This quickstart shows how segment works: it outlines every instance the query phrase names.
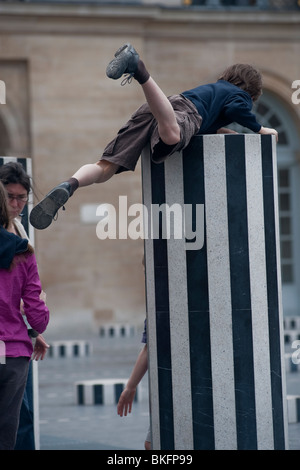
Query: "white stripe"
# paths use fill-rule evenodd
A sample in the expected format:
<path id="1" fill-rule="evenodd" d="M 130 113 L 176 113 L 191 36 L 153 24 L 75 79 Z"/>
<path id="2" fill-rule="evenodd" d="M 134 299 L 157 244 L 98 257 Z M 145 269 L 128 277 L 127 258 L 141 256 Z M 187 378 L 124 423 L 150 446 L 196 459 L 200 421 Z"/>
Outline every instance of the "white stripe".
<path id="1" fill-rule="evenodd" d="M 174 444 L 176 450 L 189 450 L 193 449 L 193 429 L 191 387 L 190 354 L 189 343 L 189 323 L 187 291 L 186 261 L 185 240 L 183 230 L 184 204 L 183 172 L 182 163 L 182 153 L 177 153 L 165 161 L 165 178 L 166 204 L 170 207 L 174 204 L 180 204 L 182 217 L 180 221 L 181 225 L 181 238 L 176 239 L 172 236 L 172 232 L 167 244 L 168 252 L 168 270 L 169 292 L 170 324 L 171 353 L 172 375 L 173 403 L 174 431 Z"/>
<path id="2" fill-rule="evenodd" d="M 228 228 L 225 152 L 225 146 L 224 135 L 203 136 L 204 148 L 205 211 L 206 215 L 208 276 L 210 321 L 213 401 L 215 440 L 215 450 L 237 449 L 235 396 L 232 329 L 232 313 L 230 275 Z"/>
<path id="3" fill-rule="evenodd" d="M 149 380 L 148 379 L 149 389 L 149 396 L 151 413 L 150 417 L 152 436 L 152 450 L 160 450 L 160 428 L 159 405 L 158 367 L 157 356 L 156 325 L 155 285 L 154 258 L 153 241 L 149 235 L 150 231 L 148 229 L 148 237 L 144 241 L 145 253 L 146 287 L 147 323 L 147 340 Z M 143 200 L 144 205 L 147 207 L 147 215 L 151 214 L 152 193 L 151 186 L 151 171 L 150 148 L 143 149 L 142 156 Z M 149 227 L 149 219 L 143 225 Z"/>
<path id="4" fill-rule="evenodd" d="M 108 383 L 104 385 L 102 385 L 103 395 L 103 404 L 108 405 L 116 404 L 115 403 L 115 388 L 116 384 L 112 383 L 113 384 Z"/>
<path id="5" fill-rule="evenodd" d="M 255 396 L 258 450 L 274 448 L 271 385 L 268 316 L 267 282 L 266 275 L 265 242 L 264 225 L 261 147 L 260 139 L 255 135 L 247 134 L 245 138 L 246 186 L 247 196 L 248 234 L 250 280 L 252 315 L 253 353 L 254 366 Z"/>
<path id="6" fill-rule="evenodd" d="M 278 193 L 278 184 L 276 143 L 275 136 L 272 136 L 272 150 L 273 172 L 274 207 L 275 228 L 276 246 L 277 275 L 278 295 L 279 322 L 280 342 L 281 359 L 282 381 L 283 413 L 285 444 L 285 450 L 288 450 L 289 445 L 288 432 L 288 419 L 287 400 L 285 399 L 287 395 L 286 385 L 285 356 L 284 336 L 283 317 L 282 292 L 281 269 L 280 239 L 279 220 Z"/>
<path id="7" fill-rule="evenodd" d="M 92 384 L 88 385 L 84 385 L 83 388 L 83 392 L 84 396 L 83 401 L 85 405 L 94 405 L 94 385 Z"/>
<path id="8" fill-rule="evenodd" d="M 11 162 L 17 162 L 17 157 L 12 157 L 8 156 L 6 157 L 2 157 L 3 159 L 3 164 L 5 164 Z"/>
<path id="9" fill-rule="evenodd" d="M 28 222 L 29 239 L 32 246 L 34 246 L 35 242 L 35 236 L 34 238 L 35 232 L 33 226 L 29 223 Z M 32 177 L 32 159 L 30 158 L 26 158 L 26 171 L 28 175 Z M 32 190 L 29 194 L 29 199 L 27 204 L 28 208 L 28 218 L 33 207 L 33 194 Z"/>
<path id="10" fill-rule="evenodd" d="M 33 395 L 33 424 L 34 428 L 35 448 L 36 450 L 40 450 L 40 430 L 39 421 L 40 423 L 39 414 L 39 386 L 38 365 L 38 361 L 33 360 L 32 363 L 32 373 Z"/>

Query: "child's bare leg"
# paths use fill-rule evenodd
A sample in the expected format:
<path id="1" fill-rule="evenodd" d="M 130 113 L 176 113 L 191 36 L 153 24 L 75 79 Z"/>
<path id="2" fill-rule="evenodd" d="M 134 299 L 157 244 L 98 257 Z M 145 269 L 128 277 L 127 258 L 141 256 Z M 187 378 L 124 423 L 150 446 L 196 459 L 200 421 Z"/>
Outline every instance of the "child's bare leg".
<path id="1" fill-rule="evenodd" d="M 158 131 L 161 139 L 165 144 L 170 145 L 177 144 L 180 140 L 180 131 L 173 108 L 170 102 L 160 88 L 153 79 L 154 78 L 150 77 L 145 83 L 141 85 L 150 109 L 158 124 Z"/>
<path id="2" fill-rule="evenodd" d="M 79 187 L 84 187 L 96 183 L 101 183 L 106 181 L 110 179 L 116 172 L 119 166 L 106 160 L 100 160 L 99 162 L 92 164 L 87 164 L 83 166 L 76 171 L 72 178 L 78 181 Z"/>
<path id="3" fill-rule="evenodd" d="M 60 208 L 64 205 L 75 190 L 79 187 L 85 186 L 106 181 L 112 177 L 118 169 L 118 165 L 105 160 L 102 160 L 94 164 L 88 164 L 83 166 L 75 173 L 73 177 L 57 186 L 48 193 L 43 200 L 36 205 L 31 212 L 30 219 L 31 224 L 36 228 L 41 230 L 47 228 L 51 223 Z"/>

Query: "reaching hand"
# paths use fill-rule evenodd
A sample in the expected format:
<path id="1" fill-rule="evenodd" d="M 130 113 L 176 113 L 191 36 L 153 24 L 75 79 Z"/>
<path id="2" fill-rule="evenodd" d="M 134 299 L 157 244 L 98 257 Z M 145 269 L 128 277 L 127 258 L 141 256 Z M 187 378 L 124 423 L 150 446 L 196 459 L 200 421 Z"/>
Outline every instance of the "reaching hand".
<path id="1" fill-rule="evenodd" d="M 135 388 L 130 390 L 131 389 L 125 388 L 122 393 L 119 399 L 119 401 L 117 407 L 117 411 L 118 415 L 123 416 L 127 416 L 127 413 L 131 413 L 132 408 L 132 404 L 135 396 L 136 390 Z"/>
<path id="2" fill-rule="evenodd" d="M 276 142 L 278 142 L 278 133 L 275 129 L 271 128 L 264 127 L 262 126 L 259 132 L 259 134 L 266 135 L 275 135 L 276 138 Z"/>
<path id="3" fill-rule="evenodd" d="M 46 354 L 47 350 L 50 346 L 47 344 L 45 340 L 41 334 L 40 334 L 36 337 L 35 344 L 32 359 L 37 360 L 41 359 L 42 360 L 43 360 Z"/>
<path id="4" fill-rule="evenodd" d="M 224 127 L 217 129 L 217 134 L 237 134 L 239 133 L 229 128 Z"/>

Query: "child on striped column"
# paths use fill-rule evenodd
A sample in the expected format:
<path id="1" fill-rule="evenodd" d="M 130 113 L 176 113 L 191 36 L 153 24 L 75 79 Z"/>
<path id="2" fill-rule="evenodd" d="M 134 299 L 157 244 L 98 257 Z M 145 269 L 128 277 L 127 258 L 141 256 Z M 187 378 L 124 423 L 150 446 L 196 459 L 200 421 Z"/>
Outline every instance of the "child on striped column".
<path id="1" fill-rule="evenodd" d="M 63 182 L 50 191 L 40 203 L 35 206 L 30 215 L 31 224 L 38 229 L 44 229 L 50 225 L 57 212 L 67 201 L 77 188 L 109 180 L 114 174 L 134 169 L 144 147 L 150 143 L 153 162 L 160 163 L 176 152 L 184 149 L 195 134 L 211 134 L 231 131 L 223 127 L 235 122 L 257 133 L 279 135 L 275 129 L 263 127 L 257 121 L 255 115 L 251 112 L 252 106 L 262 93 L 262 80 L 260 72 L 248 64 L 236 64 L 227 68 L 215 83 L 203 85 L 173 96 L 167 97 L 150 75 L 145 65 L 132 45 L 126 43 L 116 51 L 114 59 L 107 66 L 106 75 L 112 79 L 118 79 L 125 74 L 122 84 L 130 83 L 133 77 L 141 86 L 147 102 L 139 108 L 119 131 L 117 135 L 105 148 L 101 158 L 97 163 L 84 165 L 69 179 Z"/>

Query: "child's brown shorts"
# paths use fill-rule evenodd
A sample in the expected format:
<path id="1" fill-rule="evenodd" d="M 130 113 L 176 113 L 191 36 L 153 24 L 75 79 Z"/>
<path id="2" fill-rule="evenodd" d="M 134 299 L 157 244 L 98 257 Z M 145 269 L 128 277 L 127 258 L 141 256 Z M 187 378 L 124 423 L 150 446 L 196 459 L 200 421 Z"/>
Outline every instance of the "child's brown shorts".
<path id="1" fill-rule="evenodd" d="M 173 95 L 168 98 L 174 109 L 177 121 L 180 127 L 181 139 L 178 144 L 171 146 L 164 144 L 159 138 L 157 123 L 151 112 L 147 103 L 143 105 L 132 115 L 130 119 L 119 131 L 117 135 L 106 147 L 100 160 L 107 160 L 120 166 L 117 173 L 129 170 L 134 170 L 143 149 L 149 142 L 151 147 L 152 159 L 155 163 L 160 163 L 175 152 L 184 149 L 189 143 L 191 139 L 199 130 L 201 126 L 202 119 L 193 103 L 182 95 Z"/>

